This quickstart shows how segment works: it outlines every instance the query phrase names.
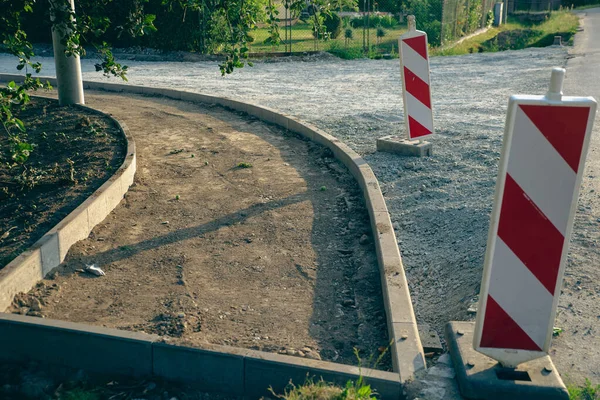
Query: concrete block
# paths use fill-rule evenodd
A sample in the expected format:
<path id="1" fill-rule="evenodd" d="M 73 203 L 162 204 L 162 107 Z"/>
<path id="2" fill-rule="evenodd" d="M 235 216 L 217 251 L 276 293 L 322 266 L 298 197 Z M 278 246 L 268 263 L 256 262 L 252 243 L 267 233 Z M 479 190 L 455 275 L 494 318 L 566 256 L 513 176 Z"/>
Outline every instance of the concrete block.
<path id="1" fill-rule="evenodd" d="M 419 324 L 417 326 L 423 350 L 426 353 L 434 352 L 432 353 L 443 353 L 444 349 L 441 343 L 441 341 L 436 331 L 431 329 L 430 325 L 426 324 Z"/>
<path id="2" fill-rule="evenodd" d="M 233 100 L 229 98 L 221 98 L 216 101 L 216 104 L 227 109 L 234 110 L 234 100 Z"/>
<path id="3" fill-rule="evenodd" d="M 101 90 L 103 89 L 105 84 L 104 82 L 88 81 L 84 81 L 84 89 L 93 90 Z"/>
<path id="4" fill-rule="evenodd" d="M 360 165 L 366 164 L 361 156 L 344 143 L 338 141 L 329 146 L 333 152 L 335 157 L 342 162 L 355 178 L 356 179 L 357 175 L 361 173 L 360 169 Z"/>
<path id="5" fill-rule="evenodd" d="M 181 91 L 180 94 L 180 100 L 182 101 L 195 102 L 205 102 L 202 100 L 205 100 L 204 96 L 201 95 L 196 93 L 185 91 Z"/>
<path id="6" fill-rule="evenodd" d="M 403 383 L 413 378 L 415 372 L 419 371 L 426 368 L 426 363 L 416 323 L 392 323 L 394 342 L 395 346 L 391 349 L 396 352 L 396 357 L 392 354 L 392 361 L 396 363 L 399 373 L 401 382 Z"/>
<path id="7" fill-rule="evenodd" d="M 281 355 L 269 353 L 249 351 L 245 358 L 245 366 L 246 398 L 259 398 L 270 395 L 268 388 L 272 387 L 276 393 L 282 394 L 291 381 L 296 385 L 303 384 L 307 378 L 312 378 L 315 382 L 322 378 L 326 381 L 344 386 L 349 379 L 355 381 L 359 378 L 361 371 L 357 367 Z M 361 369 L 367 381 L 380 395 L 384 399 L 395 399 L 403 398 L 400 384 L 397 374 L 380 371 Z"/>
<path id="8" fill-rule="evenodd" d="M 374 212 L 388 212 L 387 206 L 383 197 L 378 181 L 370 168 L 368 169 L 362 169 L 363 180 L 361 187 L 366 204 L 368 210 L 370 215 Z"/>
<path id="9" fill-rule="evenodd" d="M 136 376 L 144 376 L 152 374 L 152 342 L 156 340 L 156 336 L 71 323 L 9 314 L 0 314 L 0 348 L 11 350 L 0 352 L 0 359 L 25 362 L 30 360 L 111 375 Z"/>
<path id="10" fill-rule="evenodd" d="M 135 86 L 123 83 L 124 84 L 118 83 L 112 83 L 104 82 L 104 89 L 113 92 L 126 92 L 131 93 L 135 91 Z"/>
<path id="11" fill-rule="evenodd" d="M 415 140 L 411 141 L 395 136 L 388 136 L 377 139 L 376 144 L 378 151 L 393 153 L 406 156 L 415 156 L 417 157 L 432 156 L 432 144 L 428 142 Z"/>
<path id="12" fill-rule="evenodd" d="M 122 189 L 126 192 L 131 185 L 133 184 L 136 170 L 136 158 L 134 153 L 128 153 L 126 160 L 126 163 L 128 163 L 127 167 L 123 169 L 123 172 L 121 176 L 121 181 Z"/>
<path id="13" fill-rule="evenodd" d="M 0 272 L 0 311 L 4 311 L 11 305 L 13 298 L 17 293 L 24 292 L 28 292 L 37 282 L 43 278 L 42 271 L 42 263 L 41 248 L 28 250 L 17 257 L 4 267 Z"/>
<path id="14" fill-rule="evenodd" d="M 258 113 L 256 116 L 260 119 L 267 122 L 274 124 L 287 130 L 288 126 L 289 118 L 284 114 L 272 109 L 265 107 L 258 107 Z"/>
<path id="15" fill-rule="evenodd" d="M 100 190 L 102 190 L 106 200 L 107 206 L 107 215 L 118 206 L 123 199 L 125 193 L 127 188 L 123 189 L 121 185 L 121 181 L 120 176 L 113 176 L 103 184 Z"/>
<path id="16" fill-rule="evenodd" d="M 58 235 L 55 231 L 53 234 L 47 234 L 42 237 L 39 241 L 34 244 L 34 247 L 39 247 L 41 251 L 42 265 L 42 276 L 44 276 L 61 263 L 59 243 Z"/>
<path id="17" fill-rule="evenodd" d="M 312 139 L 315 142 L 325 147 L 329 148 L 333 152 L 334 150 L 332 144 L 337 144 L 342 143 L 338 139 L 331 135 L 313 126 L 308 126 L 314 130 L 314 135 Z"/>
<path id="18" fill-rule="evenodd" d="M 313 126 L 309 124 L 300 121 L 294 117 L 290 117 L 288 121 L 288 130 L 308 139 L 313 140 L 316 133 Z"/>
<path id="19" fill-rule="evenodd" d="M 493 400 L 507 399 L 522 400 L 569 400 L 569 394 L 551 359 L 547 356 L 521 364 L 516 368 L 503 368 L 497 361 L 477 352 L 473 348 L 474 322 L 450 322 L 446 327 L 446 338 L 461 393 L 465 398 L 483 398 Z"/>
<path id="20" fill-rule="evenodd" d="M 88 222 L 89 226 L 93 229 L 96 225 L 103 221 L 109 213 L 107 206 L 106 198 L 104 194 L 97 194 L 97 192 L 87 199 L 84 203 L 90 202 L 90 203 L 87 209 L 88 211 Z"/>
<path id="21" fill-rule="evenodd" d="M 213 391 L 240 396 L 244 395 L 244 360 L 243 353 L 237 352 L 228 353 L 216 351 L 175 346 L 161 343 L 154 343 L 154 357 L 153 366 L 154 374 L 163 378 L 196 385 L 206 391 Z"/>
<path id="22" fill-rule="evenodd" d="M 181 95 L 182 91 L 173 89 L 165 88 L 149 88 L 147 89 L 152 89 L 152 92 L 148 91 L 149 94 L 157 95 L 172 99 L 179 100 L 181 99 Z"/>
<path id="23" fill-rule="evenodd" d="M 91 230 L 88 223 L 88 215 L 85 205 L 80 205 L 77 209 L 70 213 L 66 218 L 62 220 L 56 228 L 56 233 L 58 237 L 60 263 L 64 260 L 70 247 L 77 242 L 88 237 Z"/>

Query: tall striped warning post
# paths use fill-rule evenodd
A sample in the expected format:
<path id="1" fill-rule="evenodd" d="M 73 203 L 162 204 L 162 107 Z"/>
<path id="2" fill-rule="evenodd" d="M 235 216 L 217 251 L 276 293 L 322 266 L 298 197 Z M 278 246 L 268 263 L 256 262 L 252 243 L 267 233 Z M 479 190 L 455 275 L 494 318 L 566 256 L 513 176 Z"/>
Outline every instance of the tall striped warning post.
<path id="1" fill-rule="evenodd" d="M 420 156 L 431 155 L 432 144 L 421 140 L 434 133 L 431 100 L 427 33 L 416 30 L 416 24 L 415 17 L 411 15 L 408 19 L 408 31 L 399 37 L 399 54 L 403 93 L 404 115 L 407 139 L 391 136 L 384 137 L 377 140 L 377 150 L 382 151 L 387 151 L 405 155 Z"/>
<path id="2" fill-rule="evenodd" d="M 592 97 L 562 97 L 562 87 L 565 69 L 555 68 L 552 72 L 550 91 L 544 96 L 514 96 L 510 98 L 502 153 L 487 246 L 477 319 L 476 323 L 450 323 L 446 331 L 461 390 L 466 398 L 557 399 L 568 399 L 568 394 L 548 354 L 567 256 L 570 237 L 597 104 Z"/>

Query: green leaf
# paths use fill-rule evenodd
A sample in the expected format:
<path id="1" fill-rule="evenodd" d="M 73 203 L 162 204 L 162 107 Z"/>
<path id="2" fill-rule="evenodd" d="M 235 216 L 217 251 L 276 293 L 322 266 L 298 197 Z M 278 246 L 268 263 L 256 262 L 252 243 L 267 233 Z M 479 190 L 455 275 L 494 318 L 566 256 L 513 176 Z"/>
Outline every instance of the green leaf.
<path id="1" fill-rule="evenodd" d="M 14 122 L 17 127 L 21 132 L 25 132 L 26 131 L 25 127 L 23 123 L 20 119 L 16 119 L 15 117 Z M 23 144 L 22 142 L 21 144 Z"/>
<path id="2" fill-rule="evenodd" d="M 368 397 L 371 393 L 371 389 L 369 385 L 367 385 L 358 389 L 357 393 L 359 397 Z"/>

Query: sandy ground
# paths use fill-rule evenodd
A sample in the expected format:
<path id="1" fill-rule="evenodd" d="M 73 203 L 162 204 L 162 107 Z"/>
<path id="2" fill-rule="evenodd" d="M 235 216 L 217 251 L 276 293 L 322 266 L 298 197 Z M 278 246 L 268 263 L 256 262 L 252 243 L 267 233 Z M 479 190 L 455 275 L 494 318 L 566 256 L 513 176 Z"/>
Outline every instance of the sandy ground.
<path id="1" fill-rule="evenodd" d="M 130 62 L 130 83 L 150 86 L 167 87 L 231 97 L 272 107 L 314 123 L 345 142 L 365 157 L 380 181 L 399 241 L 418 321 L 428 323 L 440 333 L 448 320 L 469 320 L 475 316 L 469 311 L 478 294 L 508 97 L 514 94 L 542 94 L 546 92 L 551 68 L 566 65 L 569 48 L 544 48 L 449 57 L 437 57 L 430 60 L 434 115 L 437 135 L 433 138 L 434 156 L 426 159 L 415 159 L 375 152 L 376 137 L 402 133 L 403 125 L 401 91 L 398 60 L 364 60 L 344 61 L 325 57 L 303 62 L 259 62 L 228 77 L 221 79 L 216 63 Z M 594 190 L 595 174 L 585 175 L 583 191 L 574 232 L 564 293 L 557 323 L 565 332 L 554 341 L 552 357 L 566 381 L 581 382 L 585 377 L 600 383 L 600 358 L 597 332 L 600 309 L 597 266 L 600 212 Z M 84 79 L 103 80 L 93 72 L 91 63 L 84 61 Z M 0 56 L 0 71 L 15 71 L 5 56 Z M 583 86 L 566 93 L 570 95 L 590 95 L 587 87 Z M 54 73 L 49 59 L 45 59 L 48 67 L 46 74 Z M 585 299 L 579 308 L 572 298 Z M 595 158 L 598 150 L 592 149 L 590 157 Z"/>
<path id="2" fill-rule="evenodd" d="M 163 335 L 168 341 L 198 347 L 207 342 L 351 364 L 359 363 L 353 351 L 356 347 L 365 360 L 388 346 L 387 331 L 374 244 L 370 237 L 368 215 L 357 183 L 328 150 L 259 121 L 218 108 L 165 99 L 88 92 L 87 104 L 109 113 L 127 125 L 136 142 L 138 166 L 135 181 L 118 208 L 94 229 L 90 237 L 72 247 L 63 266 L 29 293 L 16 298 L 12 311 L 24 313 L 35 307 L 45 317 Z M 92 263 L 103 269 L 107 276 L 97 277 L 77 271 Z M 378 368 L 391 369 L 388 355 Z"/>

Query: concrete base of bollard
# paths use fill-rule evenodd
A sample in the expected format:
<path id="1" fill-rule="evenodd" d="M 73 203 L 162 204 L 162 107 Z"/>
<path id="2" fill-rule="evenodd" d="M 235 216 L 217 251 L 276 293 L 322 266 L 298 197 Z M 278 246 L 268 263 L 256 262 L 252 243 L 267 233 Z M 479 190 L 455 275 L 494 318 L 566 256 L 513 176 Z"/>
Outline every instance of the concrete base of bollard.
<path id="1" fill-rule="evenodd" d="M 474 322 L 450 322 L 446 327 L 446 339 L 456 372 L 456 376 L 462 396 L 468 399 L 478 399 L 545 400 L 569 400 L 569 395 L 565 386 L 549 356 L 524 363 L 515 368 L 504 368 L 497 361 L 477 352 L 473 348 Z"/>
<path id="2" fill-rule="evenodd" d="M 415 140 L 411 141 L 395 136 L 388 136 L 377 139 L 377 151 L 388 152 L 408 156 L 413 156 L 420 157 L 432 155 L 432 144 L 428 142 Z"/>
<path id="3" fill-rule="evenodd" d="M 554 39 L 553 46 L 562 46 L 562 37 L 560 36 L 554 36 Z"/>

